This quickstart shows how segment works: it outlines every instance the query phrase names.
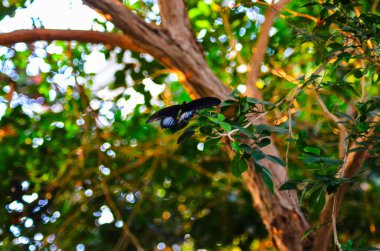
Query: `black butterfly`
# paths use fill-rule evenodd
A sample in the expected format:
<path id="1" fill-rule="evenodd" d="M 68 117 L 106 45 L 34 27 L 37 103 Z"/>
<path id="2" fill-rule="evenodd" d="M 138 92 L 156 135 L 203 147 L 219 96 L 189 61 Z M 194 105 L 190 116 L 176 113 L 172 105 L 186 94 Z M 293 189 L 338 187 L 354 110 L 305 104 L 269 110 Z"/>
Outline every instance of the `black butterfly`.
<path id="1" fill-rule="evenodd" d="M 222 102 L 218 98 L 212 97 L 205 97 L 203 98 L 197 99 L 189 102 L 189 103 L 184 102 L 180 105 L 175 105 L 168 107 L 164 108 L 150 116 L 146 122 L 149 123 L 155 121 L 160 120 L 160 124 L 162 128 L 177 128 L 185 122 L 187 122 L 191 117 L 195 115 L 196 111 L 218 105 Z"/>

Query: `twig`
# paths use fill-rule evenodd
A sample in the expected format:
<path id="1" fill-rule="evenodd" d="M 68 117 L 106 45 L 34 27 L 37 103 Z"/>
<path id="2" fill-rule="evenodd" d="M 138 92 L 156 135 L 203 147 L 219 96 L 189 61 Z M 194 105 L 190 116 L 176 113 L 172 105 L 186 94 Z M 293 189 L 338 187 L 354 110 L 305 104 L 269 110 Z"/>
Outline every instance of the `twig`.
<path id="1" fill-rule="evenodd" d="M 218 133 L 217 131 L 217 135 L 221 137 L 226 136 L 227 136 L 232 142 L 236 140 L 232 138 L 232 135 L 238 131 L 240 130 L 238 129 L 234 129 L 229 132 L 227 133 Z"/>
<path id="2" fill-rule="evenodd" d="M 342 250 L 341 247 L 341 245 L 338 239 L 337 233 L 336 222 L 336 194 L 334 197 L 333 211 L 332 216 L 333 229 L 334 241 L 335 245 L 339 248 L 340 251 Z"/>
<path id="3" fill-rule="evenodd" d="M 343 127 L 340 123 L 339 125 L 340 119 L 330 112 L 326 106 L 318 92 L 314 87 L 313 89 L 316 96 L 316 98 L 323 111 L 327 118 L 328 118 L 334 121 L 340 128 Z"/>
<path id="4" fill-rule="evenodd" d="M 292 129 L 292 118 L 291 111 L 291 107 L 289 107 L 288 110 L 288 123 L 289 133 L 292 139 L 293 138 L 294 138 L 293 132 Z"/>

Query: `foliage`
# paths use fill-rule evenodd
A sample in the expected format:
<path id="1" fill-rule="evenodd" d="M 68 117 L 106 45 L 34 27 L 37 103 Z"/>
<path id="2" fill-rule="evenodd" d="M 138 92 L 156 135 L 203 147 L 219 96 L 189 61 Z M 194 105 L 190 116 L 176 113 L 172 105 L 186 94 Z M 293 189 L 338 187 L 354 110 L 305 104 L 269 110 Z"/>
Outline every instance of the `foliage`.
<path id="1" fill-rule="evenodd" d="M 272 127 L 265 124 L 252 124 L 253 118 L 258 115 L 268 113 L 264 110 L 267 105 L 272 109 L 276 106 L 269 102 L 264 102 L 253 98 L 239 97 L 236 90 L 230 95 L 235 99 L 228 99 L 221 104 L 221 113 L 202 112 L 205 114 L 201 114 L 196 122 L 192 124 L 183 132 L 178 141 L 180 143 L 186 139 L 196 134 L 204 138 L 204 144 L 211 147 L 218 143 L 224 135 L 228 137 L 231 147 L 235 154 L 232 160 L 231 167 L 231 172 L 234 176 L 238 177 L 248 169 L 247 161 L 253 161 L 257 173 L 261 175 L 268 188 L 273 192 L 274 188 L 272 180 L 272 175 L 268 168 L 259 161 L 266 159 L 275 163 L 285 168 L 285 162 L 279 157 L 266 154 L 260 149 L 271 144 L 270 133 L 273 132 L 287 134 L 288 130 L 280 127 Z M 230 118 L 226 118 L 224 114 L 231 116 Z"/>
<path id="2" fill-rule="evenodd" d="M 272 245 L 257 214 L 252 208 L 251 198 L 241 185 L 240 176 L 248 167 L 251 161 L 270 191 L 294 189 L 298 191 L 302 208 L 314 225 L 304 236 L 314 232 L 321 226 L 317 220 L 329 194 L 335 193 L 342 184 L 351 184 L 341 208 L 337 228 L 343 249 L 351 250 L 378 244 L 380 220 L 378 213 L 380 132 L 379 111 L 379 15 L 370 2 L 343 1 L 309 2 L 300 7 L 299 1 L 293 1 L 276 21 L 256 88 L 262 92 L 262 100 L 243 96 L 247 69 L 267 5 L 261 2 L 237 1 L 187 1 L 188 13 L 195 34 L 205 52 L 206 60 L 217 77 L 234 90 L 218 111 L 210 109 L 202 111 L 181 132 L 162 131 L 157 125 L 145 124 L 146 118 L 155 110 L 190 99 L 174 74 L 166 69 L 149 55 L 77 42 L 38 42 L 24 46 L 1 47 L 0 150 L 0 192 L 3 199 L 0 203 L 0 243 L 6 250 L 17 250 L 21 248 L 80 249 L 83 245 L 90 250 L 135 250 L 123 233 L 130 230 L 146 249 L 160 249 L 162 244 L 175 250 L 192 250 L 200 248 L 228 250 L 239 247 L 243 250 L 269 249 Z M 95 51 L 118 67 L 111 81 L 99 83 L 94 73 L 86 70 L 89 58 Z M 126 5 L 148 21 L 161 24 L 156 1 L 125 1 Z M 357 174 L 351 177 L 343 177 L 348 154 L 368 150 L 368 158 Z M 274 186 L 268 163 L 274 163 L 279 168 L 288 168 L 290 179 L 279 188 Z M 0 20 L 13 13 L 30 1 L 2 1 Z M 281 158 L 265 154 L 263 149 L 273 143 L 279 148 Z M 118 32 L 107 21 L 100 18 L 94 21 L 108 32 Z M 231 159 L 225 154 L 225 145 L 233 149 Z M 272 125 L 262 123 L 264 118 Z"/>

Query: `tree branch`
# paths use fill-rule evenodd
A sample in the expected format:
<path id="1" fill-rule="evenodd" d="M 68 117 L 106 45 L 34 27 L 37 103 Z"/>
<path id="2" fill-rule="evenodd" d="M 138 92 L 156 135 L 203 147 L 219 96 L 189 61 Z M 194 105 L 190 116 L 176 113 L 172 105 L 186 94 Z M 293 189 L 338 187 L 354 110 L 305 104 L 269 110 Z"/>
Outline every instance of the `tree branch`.
<path id="1" fill-rule="evenodd" d="M 349 185 L 347 183 L 340 186 L 336 194 L 332 194 L 327 197 L 327 201 L 325 206 L 320 216 L 319 223 L 322 225 L 316 232 L 314 240 L 313 251 L 321 251 L 328 250 L 329 242 L 332 232 L 333 228 L 332 224 L 325 224 L 330 222 L 333 213 L 334 203 L 335 199 L 335 211 L 338 212 L 342 203 L 344 195 Z M 345 170 L 343 177 L 346 178 L 351 178 L 359 171 L 363 164 L 366 159 L 367 151 L 360 151 L 358 152 L 354 152 L 348 153 Z M 349 149 L 353 149 L 360 146 L 356 144 L 353 144 Z M 374 135 L 373 130 L 366 136 L 368 137 Z M 375 121 L 379 121 L 378 117 Z M 365 141 L 365 138 L 360 140 Z"/>
<path id="2" fill-rule="evenodd" d="M 139 52 L 145 52 L 145 50 L 136 43 L 134 39 L 130 37 L 125 35 L 112 33 L 108 32 L 86 31 L 80 30 L 66 30 L 44 29 L 32 29 L 30 30 L 19 30 L 8 33 L 4 33 L 0 34 L 0 45 L 8 46 L 16 43 L 21 42 L 29 43 L 42 40 L 46 41 L 63 40 L 68 41 L 72 40 L 84 42 L 95 43 L 101 43 L 115 47 L 119 47 Z"/>
<path id="3" fill-rule="evenodd" d="M 110 21 L 117 27 L 126 35 L 132 37 L 136 42 L 138 44 L 157 59 L 161 61 L 166 57 L 165 53 L 162 49 L 167 45 L 166 39 L 166 35 L 161 31 L 159 27 L 149 24 L 139 17 L 120 2 L 116 0 L 84 0 L 83 3 L 103 14 Z"/>
<path id="4" fill-rule="evenodd" d="M 250 66 L 250 70 L 248 74 L 247 83 L 246 82 L 247 89 L 246 93 L 248 97 L 253 97 L 258 99 L 262 99 L 261 93 L 257 89 L 255 84 L 259 78 L 259 75 L 262 63 L 263 63 L 269 41 L 269 32 L 279 11 L 291 0 L 281 0 L 276 4 L 272 4 L 267 11 L 265 17 L 265 21 L 260 28 L 260 32 L 259 33 L 257 42 L 255 46 L 252 50 L 254 55 L 251 59 Z"/>
<path id="5" fill-rule="evenodd" d="M 158 2 L 160 9 L 160 13 L 162 21 L 162 28 L 170 33 L 171 37 L 175 40 L 187 43 L 191 40 L 195 39 L 187 14 L 186 6 L 184 1 L 172 0 L 159 0 Z"/>

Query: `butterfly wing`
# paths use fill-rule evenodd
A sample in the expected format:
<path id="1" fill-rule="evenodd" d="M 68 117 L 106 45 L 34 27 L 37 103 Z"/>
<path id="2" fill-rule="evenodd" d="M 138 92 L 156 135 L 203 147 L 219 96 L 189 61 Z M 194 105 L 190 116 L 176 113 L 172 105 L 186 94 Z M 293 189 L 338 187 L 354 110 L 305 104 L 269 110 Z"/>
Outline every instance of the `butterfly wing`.
<path id="1" fill-rule="evenodd" d="M 170 128 L 177 124 L 177 115 L 181 108 L 181 105 L 172 105 L 174 106 L 167 107 L 160 110 L 155 113 L 149 117 L 146 123 L 149 123 L 154 121 L 161 120 L 160 123 L 161 127 L 164 128 Z"/>
<path id="2" fill-rule="evenodd" d="M 190 102 L 184 104 L 181 110 L 181 114 L 178 121 L 181 122 L 189 119 L 193 116 L 195 115 L 196 111 L 214 106 L 218 105 L 222 102 L 217 98 L 213 97 L 205 97 L 203 98 L 197 99 Z"/>
<path id="3" fill-rule="evenodd" d="M 182 112 L 178 120 L 179 120 L 180 123 L 181 121 L 190 119 L 191 117 L 195 115 L 195 111 L 193 110 L 189 111 Z"/>
<path id="4" fill-rule="evenodd" d="M 206 97 L 198 99 L 197 99 L 183 105 L 182 112 L 195 111 L 196 111 L 214 106 L 219 105 L 221 102 L 222 101 L 217 98 L 213 97 Z"/>
<path id="5" fill-rule="evenodd" d="M 171 128 L 175 126 L 177 124 L 176 117 L 170 116 L 166 117 L 164 117 L 160 122 L 161 128 Z"/>
<path id="6" fill-rule="evenodd" d="M 162 128 L 172 128 L 183 121 L 190 119 L 191 117 L 195 115 L 196 111 L 218 105 L 222 102 L 218 99 L 213 97 L 206 97 L 194 100 L 188 103 L 184 103 L 183 105 L 174 105 L 160 110 L 149 117 L 146 123 L 149 123 L 155 121 L 160 120 L 160 124 Z M 181 113 L 177 121 L 178 114 L 181 110 Z"/>

